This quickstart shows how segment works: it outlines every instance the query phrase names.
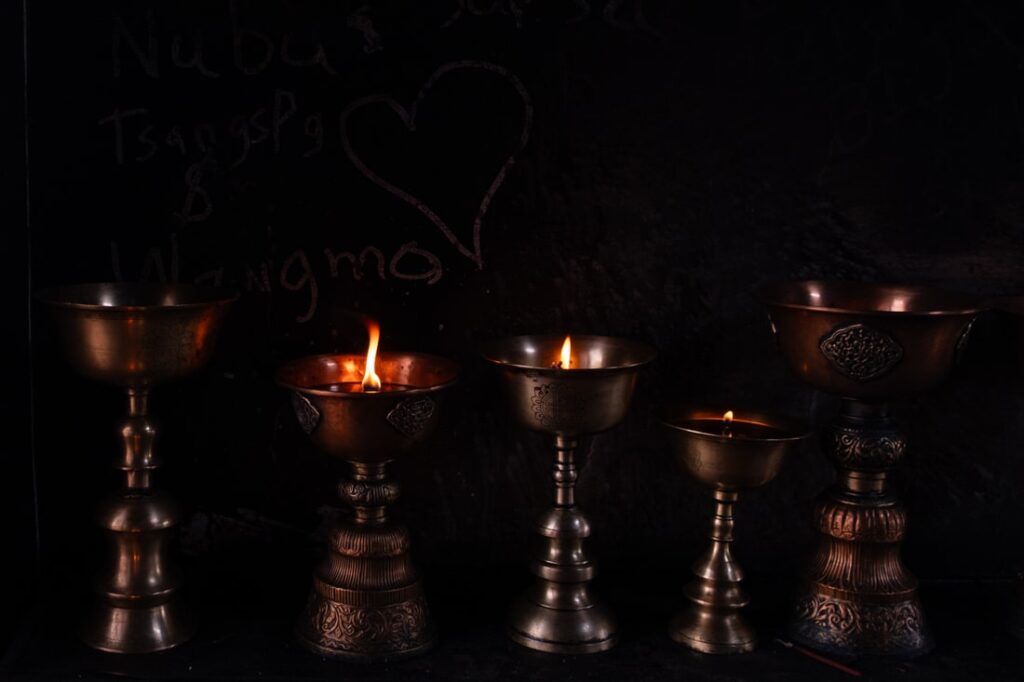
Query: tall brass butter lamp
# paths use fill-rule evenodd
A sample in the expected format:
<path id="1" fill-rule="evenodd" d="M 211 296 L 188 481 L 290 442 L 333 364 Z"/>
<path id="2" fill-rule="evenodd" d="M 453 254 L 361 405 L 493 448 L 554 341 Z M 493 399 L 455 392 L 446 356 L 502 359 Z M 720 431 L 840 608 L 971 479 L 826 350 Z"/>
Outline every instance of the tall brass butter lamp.
<path id="1" fill-rule="evenodd" d="M 510 639 L 525 647 L 551 653 L 580 654 L 604 651 L 614 646 L 617 636 L 615 622 L 607 607 L 593 596 L 590 587 L 596 568 L 584 549 L 584 541 L 590 534 L 590 524 L 575 503 L 576 474 L 575 452 L 579 436 L 608 430 L 618 424 L 627 413 L 639 369 L 653 359 L 656 351 L 648 345 L 634 341 L 598 336 L 555 337 L 551 336 L 519 336 L 493 342 L 482 348 L 483 357 L 497 368 L 502 389 L 517 420 L 528 428 L 554 436 L 555 452 L 553 475 L 555 484 L 554 505 L 540 518 L 537 528 L 545 546 L 531 564 L 537 583 L 512 605 L 508 628 Z"/>
<path id="2" fill-rule="evenodd" d="M 670 632 L 672 639 L 702 653 L 717 654 L 747 653 L 756 647 L 757 639 L 755 632 L 740 613 L 750 600 L 740 586 L 743 574 L 732 553 L 734 520 L 733 511 L 740 491 L 764 485 L 774 479 L 788 454 L 808 434 L 804 425 L 788 419 L 747 412 L 737 415 L 731 410 L 720 412 L 687 408 L 670 408 L 664 412 L 662 421 L 669 433 L 673 451 L 681 467 L 697 480 L 712 488 L 716 505 L 709 550 L 693 565 L 694 580 L 685 589 L 690 604 L 671 621 Z"/>
<path id="3" fill-rule="evenodd" d="M 906 531 L 906 513 L 889 484 L 889 473 L 904 457 L 907 441 L 889 413 L 888 401 L 931 389 L 947 378 L 963 348 L 979 308 L 970 296 L 921 287 L 833 281 L 803 281 L 772 286 L 764 292 L 778 346 L 791 371 L 809 385 L 843 398 L 840 416 L 823 435 L 823 449 L 839 469 L 836 484 L 819 499 L 814 522 L 821 536 L 795 616 L 790 636 L 809 647 L 846 656 L 917 656 L 931 649 L 932 642 L 918 596 L 917 581 L 900 559 L 900 547 Z"/>
<path id="4" fill-rule="evenodd" d="M 56 323 L 67 357 L 78 372 L 91 379 L 121 387 L 126 391 L 128 414 L 121 426 L 123 449 L 113 464 L 125 474 L 124 486 L 119 493 L 103 502 L 96 517 L 108 540 L 107 562 L 97 577 L 95 602 L 80 631 L 85 642 L 96 649 L 117 653 L 146 653 L 170 648 L 184 642 L 193 632 L 193 622 L 180 600 L 180 574 L 168 559 L 172 533 L 181 516 L 172 497 L 153 488 L 151 478 L 160 461 L 155 450 L 156 430 L 148 411 L 148 396 L 152 387 L 199 370 L 210 358 L 225 313 L 235 294 L 218 289 L 185 285 L 129 284 L 87 284 L 47 290 L 38 294 Z"/>

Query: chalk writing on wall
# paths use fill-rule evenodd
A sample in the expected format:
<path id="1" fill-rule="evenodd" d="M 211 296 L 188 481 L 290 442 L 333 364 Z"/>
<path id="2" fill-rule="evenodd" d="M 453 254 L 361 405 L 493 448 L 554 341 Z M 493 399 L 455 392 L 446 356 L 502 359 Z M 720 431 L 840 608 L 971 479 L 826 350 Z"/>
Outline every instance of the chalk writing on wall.
<path id="1" fill-rule="evenodd" d="M 519 79 L 508 70 L 498 65 L 481 61 L 466 60 L 444 64 L 435 71 L 422 86 L 411 107 L 407 109 L 387 95 L 378 95 L 362 98 L 354 102 L 342 112 L 340 126 L 343 146 L 349 159 L 368 179 L 415 208 L 433 224 L 461 254 L 482 268 L 481 232 L 483 219 L 494 196 L 504 181 L 509 168 L 514 164 L 516 156 L 527 144 L 533 117 L 533 107 L 528 93 Z M 354 110 L 375 104 L 386 104 L 399 117 L 410 132 L 415 131 L 417 111 L 435 83 L 447 74 L 460 69 L 476 69 L 495 74 L 509 82 L 521 98 L 523 106 L 522 125 L 518 138 L 481 198 L 472 225 L 472 246 L 465 245 L 443 219 L 420 199 L 393 184 L 373 171 L 353 149 L 348 123 L 349 116 Z"/>
<path id="2" fill-rule="evenodd" d="M 306 322 L 315 315 L 320 286 L 331 279 L 353 282 L 394 280 L 417 285 L 433 286 L 444 277 L 447 256 L 435 246 L 449 244 L 455 257 L 484 268 L 484 226 L 494 199 L 530 138 L 535 113 L 531 97 L 522 80 L 506 66 L 483 60 L 455 60 L 440 64 L 424 81 L 411 101 L 401 102 L 388 92 L 406 84 L 389 82 L 380 92 L 350 99 L 340 87 L 326 104 L 305 89 L 345 77 L 347 64 L 340 43 L 356 44 L 366 60 L 386 50 L 388 36 L 379 32 L 367 7 L 359 8 L 325 34 L 309 26 L 276 32 L 241 14 L 238 2 L 227 2 L 223 26 L 204 23 L 201 29 L 184 25 L 164 26 L 154 9 L 111 19 L 110 47 L 115 102 L 95 119 L 107 157 L 117 168 L 152 167 L 178 175 L 177 189 L 163 189 L 159 194 L 163 212 L 178 226 L 162 246 L 151 246 L 139 262 L 121 252 L 138 253 L 139 244 L 127 250 L 116 239 L 110 242 L 110 265 L 114 278 L 172 281 L 194 277 L 197 281 L 237 286 L 247 291 L 268 293 L 278 289 L 303 300 L 296 321 Z M 355 223 L 369 234 L 361 241 L 357 233 L 348 246 L 330 242 L 331 238 L 291 251 L 284 257 L 239 256 L 223 252 L 195 252 L 201 239 L 185 239 L 191 251 L 179 246 L 179 238 L 222 228 L 271 230 L 250 220 L 238 226 L 233 195 L 221 190 L 227 178 L 244 178 L 250 165 L 262 172 L 280 161 L 304 163 L 318 159 L 350 165 L 359 175 L 348 175 L 339 191 L 361 192 L 350 184 L 368 181 L 416 213 L 386 247 L 374 237 L 379 231 L 372 218 Z M 359 132 L 365 118 L 352 115 L 365 109 L 376 119 L 393 115 L 409 134 L 429 140 L 432 133 L 418 130 L 420 111 L 430 108 L 437 112 L 455 106 L 434 87 L 455 73 L 470 74 L 509 89 L 513 99 L 499 98 L 514 108 L 498 117 L 513 126 L 508 141 L 496 137 L 481 161 L 479 198 L 467 197 L 476 209 L 458 220 L 379 166 L 373 145 Z M 243 107 L 223 99 L 207 104 L 188 84 L 235 81 L 262 75 L 265 94 L 246 85 Z M 280 68 L 303 70 L 303 78 L 283 84 L 265 79 Z M 172 91 L 136 87 L 149 81 L 173 81 Z M 191 103 L 188 108 L 167 107 L 167 91 Z M 133 210 L 150 211 L 150 205 L 140 200 Z M 491 124 L 481 125 L 485 137 Z M 467 191 L 458 183 L 452 191 Z M 352 235 L 351 222 L 343 231 Z"/>
<path id="3" fill-rule="evenodd" d="M 431 252 L 418 246 L 417 242 L 411 241 L 403 244 L 389 256 L 376 246 L 367 246 L 359 250 L 335 250 L 329 247 L 318 254 L 297 248 L 280 259 L 265 258 L 258 261 L 240 264 L 219 263 L 200 272 L 191 279 L 194 283 L 218 286 L 235 285 L 245 292 L 271 294 L 277 291 L 289 292 L 301 298 L 295 321 L 302 324 L 313 319 L 318 309 L 319 292 L 324 281 L 348 279 L 355 282 L 375 278 L 379 281 L 395 280 L 433 285 L 442 279 L 444 269 L 441 260 Z M 162 247 L 151 247 L 137 267 L 122 262 L 121 247 L 117 242 L 110 242 L 111 273 L 116 281 L 132 280 L 170 282 L 182 282 L 182 256 L 176 235 L 172 233 L 167 255 Z"/>

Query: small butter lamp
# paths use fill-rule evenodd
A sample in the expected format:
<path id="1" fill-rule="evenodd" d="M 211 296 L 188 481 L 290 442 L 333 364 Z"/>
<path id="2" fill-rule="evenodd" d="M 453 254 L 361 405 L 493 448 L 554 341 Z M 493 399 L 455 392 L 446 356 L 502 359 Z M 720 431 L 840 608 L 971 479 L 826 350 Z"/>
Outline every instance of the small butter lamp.
<path id="1" fill-rule="evenodd" d="M 741 610 L 750 601 L 740 586 L 743 574 L 732 554 L 734 520 L 733 511 L 739 491 L 761 486 L 774 479 L 787 455 L 809 433 L 805 426 L 793 420 L 753 413 L 718 412 L 685 408 L 673 408 L 663 413 L 663 423 L 669 434 L 672 449 L 681 467 L 698 481 L 712 488 L 716 505 L 711 534 L 711 547 L 692 567 L 695 578 L 686 588 L 686 596 L 691 604 L 671 620 L 670 635 L 673 640 L 702 653 L 725 654 L 749 652 L 755 648 L 757 640 L 755 631 L 742 616 Z"/>
<path id="2" fill-rule="evenodd" d="M 602 336 L 519 336 L 491 342 L 482 349 L 483 357 L 496 368 L 504 395 L 517 420 L 528 428 L 553 436 L 555 448 L 553 475 L 555 484 L 554 505 L 539 520 L 537 529 L 544 546 L 531 564 L 537 582 L 512 605 L 507 632 L 513 641 L 527 648 L 550 653 L 576 654 L 601 652 L 612 647 L 618 638 L 615 622 L 607 607 L 593 595 L 590 586 L 596 570 L 583 545 L 590 532 L 590 524 L 576 504 L 575 487 L 577 476 L 575 453 L 579 436 L 606 431 L 619 423 L 627 413 L 639 369 L 654 359 L 655 350 L 644 343 Z"/>
<path id="3" fill-rule="evenodd" d="M 152 479 L 162 460 L 155 447 L 157 431 L 148 409 L 148 396 L 154 387 L 200 370 L 209 360 L 229 304 L 237 297 L 233 292 L 208 287 L 135 283 L 100 283 L 69 286 L 42 291 L 38 296 L 55 322 L 71 365 L 83 376 L 125 390 L 128 412 L 121 424 L 122 449 L 112 464 L 124 474 L 123 489 L 103 502 L 95 517 L 108 542 L 107 563 L 97 576 L 94 601 L 84 620 L 81 635 L 87 645 L 111 653 L 140 654 L 168 649 L 186 641 L 194 631 L 193 619 L 181 600 L 181 574 L 169 558 L 174 533 L 181 516 L 174 498 L 152 486 Z"/>
<path id="4" fill-rule="evenodd" d="M 292 406 L 300 426 L 318 450 L 351 464 L 351 476 L 341 481 L 337 492 L 353 513 L 329 532 L 326 553 L 314 572 L 313 588 L 294 630 L 300 643 L 313 652 L 329 657 L 367 661 L 385 661 L 423 653 L 435 644 L 436 631 L 417 571 L 409 557 L 410 538 L 406 527 L 389 517 L 387 508 L 399 498 L 399 486 L 387 476 L 387 463 L 404 456 L 431 434 L 440 416 L 442 395 L 458 378 L 458 366 L 451 360 L 419 353 L 378 352 L 379 326 L 369 323 L 370 341 L 367 355 L 319 355 L 301 358 L 281 367 L 276 382 L 291 393 Z"/>

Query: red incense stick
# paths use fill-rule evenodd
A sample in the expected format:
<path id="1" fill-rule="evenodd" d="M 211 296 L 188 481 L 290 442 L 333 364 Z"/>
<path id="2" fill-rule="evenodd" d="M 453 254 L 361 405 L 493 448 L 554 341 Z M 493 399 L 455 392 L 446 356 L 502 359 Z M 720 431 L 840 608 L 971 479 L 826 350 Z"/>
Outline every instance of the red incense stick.
<path id="1" fill-rule="evenodd" d="M 855 669 L 816 653 L 808 649 L 794 643 L 777 638 L 776 641 L 786 648 L 793 650 L 807 657 L 852 676 L 859 677 L 863 674 Z"/>

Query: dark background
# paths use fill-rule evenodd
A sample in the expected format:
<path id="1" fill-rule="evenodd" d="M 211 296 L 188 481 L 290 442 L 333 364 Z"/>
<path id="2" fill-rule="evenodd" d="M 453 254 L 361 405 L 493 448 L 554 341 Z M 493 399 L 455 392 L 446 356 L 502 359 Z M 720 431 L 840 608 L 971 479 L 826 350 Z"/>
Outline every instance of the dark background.
<path id="1" fill-rule="evenodd" d="M 651 406 L 676 401 L 765 408 L 823 423 L 836 403 L 791 379 L 775 350 L 756 288 L 779 279 L 821 277 L 934 284 L 990 296 L 1023 292 L 1024 26 L 999 3 L 800 3 L 637 0 L 455 0 L 428 2 L 225 2 L 28 4 L 28 125 L 23 127 L 22 8 L 3 4 L 4 119 L 4 284 L 9 312 L 3 351 L 12 360 L 0 408 L 10 422 L 2 500 L 19 585 L 3 627 L 9 636 L 53 600 L 68 605 L 54 631 L 68 629 L 97 548 L 86 512 L 115 479 L 103 465 L 112 459 L 122 396 L 71 374 L 40 311 L 27 324 L 30 291 L 68 282 L 138 279 L 219 282 L 243 291 L 212 366 L 202 376 L 159 390 L 153 400 L 167 462 L 160 481 L 186 505 L 181 544 L 194 589 L 214 624 L 228 611 L 285 623 L 301 603 L 340 467 L 309 449 L 271 377 L 276 365 L 306 352 L 363 351 L 362 314 L 382 322 L 384 349 L 429 351 L 457 358 L 465 371 L 444 427 L 424 450 L 397 466 L 416 553 L 439 617 L 456 633 L 499 618 L 525 581 L 532 522 L 550 500 L 550 443 L 511 424 L 475 351 L 483 340 L 514 333 L 598 333 L 643 339 L 659 347 L 659 361 L 644 374 L 631 416 L 618 430 L 585 442 L 579 498 L 596 528 L 590 545 L 602 568 L 602 586 L 618 609 L 658 634 L 707 535 L 709 496 L 677 470 L 651 415 Z M 905 560 L 930 587 L 1007 580 L 1023 555 L 1024 403 L 1008 321 L 989 313 L 979 322 L 964 362 L 946 387 L 897 408 L 912 441 L 898 484 L 911 515 Z M 813 499 L 832 478 L 815 442 L 793 458 L 774 484 L 745 496 L 739 508 L 736 553 L 748 572 L 768 632 L 785 623 L 788 592 L 814 539 L 809 522 Z M 976 604 L 975 614 L 998 613 L 998 590 Z"/>

